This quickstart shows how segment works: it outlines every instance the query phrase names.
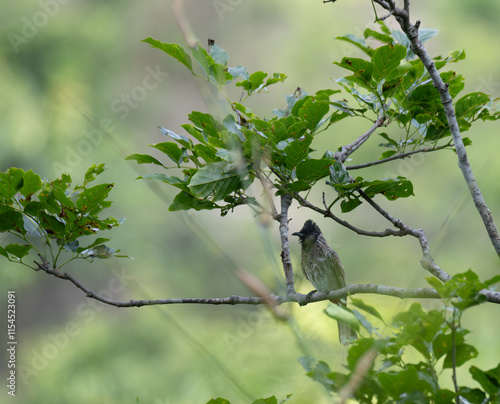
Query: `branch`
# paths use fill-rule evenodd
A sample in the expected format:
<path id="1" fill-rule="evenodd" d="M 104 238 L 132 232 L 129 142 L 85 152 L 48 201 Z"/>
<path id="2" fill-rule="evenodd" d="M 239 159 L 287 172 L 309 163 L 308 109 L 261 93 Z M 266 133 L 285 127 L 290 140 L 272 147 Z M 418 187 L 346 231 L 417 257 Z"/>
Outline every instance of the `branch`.
<path id="1" fill-rule="evenodd" d="M 403 159 L 414 154 L 421 153 L 426 153 L 444 149 L 450 146 L 448 145 L 443 145 L 438 147 L 432 148 L 424 148 L 404 153 L 399 153 L 387 158 L 367 163 L 344 167 L 348 170 L 352 170 L 364 168 L 373 166 L 385 163 L 391 161 L 399 159 Z"/>
<path id="2" fill-rule="evenodd" d="M 343 220 L 334 215 L 328 208 L 322 209 L 312 204 L 306 200 L 298 194 L 294 194 L 294 198 L 298 201 L 300 205 L 308 208 L 317 212 L 321 214 L 325 217 L 331 218 L 339 224 L 351 230 L 360 235 L 375 237 L 400 236 L 399 237 L 407 235 L 406 232 L 401 230 L 387 229 L 381 232 L 370 231 L 366 231 L 358 228 Z"/>
<path id="3" fill-rule="evenodd" d="M 429 74 L 436 89 L 438 90 L 453 140 L 458 159 L 458 163 L 470 192 L 474 203 L 482 219 L 496 253 L 500 256 L 500 236 L 494 222 L 493 217 L 486 203 L 472 171 L 465 147 L 462 138 L 453 106 L 453 101 L 448 89 L 449 85 L 444 83 L 435 65 L 423 45 L 418 35 L 419 21 L 412 25 L 410 21 L 409 10 L 409 0 L 405 0 L 404 5 L 404 11 L 395 7 L 392 1 L 389 2 L 374 0 L 383 7 L 392 12 L 399 24 L 411 43 L 411 48 L 415 54 L 419 57 Z"/>
<path id="4" fill-rule="evenodd" d="M 337 300 L 351 295 L 362 294 L 375 294 L 401 298 L 414 298 L 439 299 L 440 297 L 437 291 L 431 288 L 420 288 L 406 289 L 382 285 L 366 284 L 350 284 L 343 288 L 329 292 L 318 292 L 309 297 L 308 295 L 296 292 L 290 293 L 285 296 L 271 294 L 269 297 L 273 300 L 274 304 L 279 305 L 289 302 L 296 302 L 302 305 L 310 303 L 334 299 Z M 35 261 L 39 269 L 50 275 L 70 282 L 85 293 L 87 297 L 97 300 L 105 304 L 117 307 L 137 307 L 159 305 L 182 304 L 234 305 L 239 304 L 257 305 L 268 304 L 268 298 L 264 297 L 244 296 L 233 295 L 228 297 L 216 298 L 183 298 L 144 300 L 115 301 L 96 294 L 71 275 L 67 273 L 61 273 Z M 487 301 L 494 303 L 500 304 L 500 292 L 484 289 L 480 293 L 486 296 Z"/>
<path id="5" fill-rule="evenodd" d="M 358 149 L 375 131 L 379 127 L 383 125 L 387 118 L 384 116 L 380 116 L 375 122 L 375 124 L 365 133 L 353 142 L 347 145 L 341 147 L 341 151 L 335 153 L 335 159 L 343 163 L 347 158 L 350 155 Z"/>
<path id="6" fill-rule="evenodd" d="M 282 249 L 281 256 L 286 282 L 286 293 L 292 295 L 296 293 L 294 283 L 294 277 L 293 268 L 290 256 L 288 233 L 288 211 L 292 201 L 292 197 L 286 194 L 281 196 L 281 213 L 274 218 L 279 221 L 280 225 L 279 227 Z"/>

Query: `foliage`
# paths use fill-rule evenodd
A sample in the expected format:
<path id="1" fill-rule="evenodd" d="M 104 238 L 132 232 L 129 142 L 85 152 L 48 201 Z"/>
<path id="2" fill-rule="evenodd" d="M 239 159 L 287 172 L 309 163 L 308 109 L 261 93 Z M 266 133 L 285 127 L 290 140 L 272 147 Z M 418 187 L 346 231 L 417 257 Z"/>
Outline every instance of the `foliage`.
<path id="1" fill-rule="evenodd" d="M 481 388 L 458 386 L 456 392 L 442 388 L 442 370 L 451 369 L 455 377 L 455 370 L 478 355 L 476 348 L 464 341 L 469 331 L 461 326 L 460 320 L 464 311 L 485 299 L 480 298 L 479 290 L 486 288 L 488 283 L 499 281 L 494 279 L 482 285 L 475 274 L 470 270 L 465 273 L 456 275 L 449 281 L 439 286 L 438 290 L 444 298 L 445 309 L 424 311 L 419 303 L 414 303 L 407 311 L 396 314 L 389 327 L 390 335 L 380 335 L 377 329 L 356 309 L 351 310 L 368 335 L 359 338 L 349 349 L 347 357 L 347 373 L 332 372 L 327 363 L 309 358 L 298 359 L 310 378 L 320 383 L 330 392 L 340 392 L 354 380 L 361 381 L 348 393 L 360 403 L 452 403 L 458 395 L 464 403 L 494 403 L 500 401 L 500 363 L 496 368 L 484 371 L 470 365 L 469 372 Z M 364 311 L 385 327 L 386 326 L 377 310 L 358 299 L 352 299 L 352 305 Z"/>
<path id="2" fill-rule="evenodd" d="M 335 64 L 349 71 L 349 75 L 336 80 L 345 94 L 339 99 L 340 90 L 324 89 L 310 95 L 300 88 L 286 98 L 286 108 L 273 110 L 275 117 L 268 119 L 258 116 L 244 105 L 244 101 L 255 94 L 267 91 L 270 86 L 285 80 L 287 75 L 281 73 L 267 74 L 261 71 L 249 74 L 245 67 L 228 67 L 229 54 L 215 44 L 210 45 L 207 53 L 200 44 L 190 50 L 191 56 L 181 45 L 162 43 L 149 37 L 144 41 L 165 52 L 187 67 L 192 74 L 207 81 L 219 90 L 228 101 L 229 113 L 221 119 L 208 113 L 193 111 L 188 117 L 190 123 L 181 125 L 190 137 L 165 128 L 159 128 L 170 140 L 152 146 L 166 155 L 172 162 L 166 165 L 148 154 L 132 154 L 128 159 L 159 165 L 167 170 L 179 168 L 183 177 L 166 174 L 151 174 L 139 177 L 161 181 L 180 190 L 170 207 L 171 211 L 192 209 L 199 210 L 219 209 L 223 216 L 239 205 L 246 205 L 262 214 L 267 210 L 254 198 L 247 195 L 248 187 L 257 179 L 265 186 L 274 188 L 277 194 L 288 194 L 296 197 L 299 193 L 308 192 L 320 181 L 327 179 L 327 184 L 338 193 L 329 207 L 340 201 L 342 212 L 351 211 L 361 204 L 359 189 L 371 197 L 380 194 L 391 200 L 413 195 L 413 184 L 403 177 L 366 180 L 360 176 L 353 178 L 348 174 L 339 153 L 326 150 L 318 154 L 313 144 L 316 137 L 340 121 L 349 118 L 364 118 L 376 123 L 379 117 L 383 117 L 386 125 L 397 125 L 403 134 L 398 140 L 385 133 L 378 134 L 383 138 L 381 159 L 401 156 L 405 153 L 424 147 L 431 149 L 453 148 L 446 118 L 438 92 L 431 83 L 428 73 L 419 59 L 414 60 L 406 37 L 399 31 L 391 31 L 380 21 L 380 32 L 369 29 L 365 30 L 363 39 L 350 35 L 337 38 L 354 44 L 366 54 L 366 58 L 345 57 Z M 499 113 L 495 108 L 495 100 L 480 91 L 457 97 L 464 87 L 463 76 L 445 68 L 465 58 L 465 51 L 455 51 L 444 57 L 435 57 L 435 63 L 454 100 L 460 131 L 468 130 L 473 121 L 498 119 Z M 246 90 L 241 101 L 231 102 L 223 90 L 229 83 Z M 364 39 L 372 39 L 382 42 L 381 46 L 372 49 Z M 432 38 L 436 31 L 424 31 L 425 37 Z M 194 67 L 193 58 L 199 64 L 199 70 Z M 470 140 L 465 138 L 464 143 L 469 146 Z"/>
<path id="3" fill-rule="evenodd" d="M 0 246 L 0 254 L 12 262 L 17 262 L 32 267 L 23 260 L 33 248 L 44 259 L 51 259 L 54 268 L 58 268 L 74 259 L 108 258 L 117 255 L 115 251 L 104 244 L 110 239 L 98 237 L 91 242 L 83 243 L 87 236 L 94 235 L 103 230 L 108 230 L 119 225 L 120 221 L 111 217 L 101 218 L 101 212 L 112 204 L 107 198 L 114 184 L 102 184 L 90 186 L 97 176 L 104 171 L 104 164 L 91 166 L 86 173 L 83 184 L 70 188 L 72 180 L 70 176 L 65 174 L 50 183 L 30 170 L 25 172 L 18 168 L 11 168 L 4 173 L 0 173 L 0 232 L 6 232 L 16 237 L 22 244 L 10 243 L 4 247 Z M 72 257 L 62 264 L 58 265 L 60 256 L 63 251 L 70 253 Z"/>

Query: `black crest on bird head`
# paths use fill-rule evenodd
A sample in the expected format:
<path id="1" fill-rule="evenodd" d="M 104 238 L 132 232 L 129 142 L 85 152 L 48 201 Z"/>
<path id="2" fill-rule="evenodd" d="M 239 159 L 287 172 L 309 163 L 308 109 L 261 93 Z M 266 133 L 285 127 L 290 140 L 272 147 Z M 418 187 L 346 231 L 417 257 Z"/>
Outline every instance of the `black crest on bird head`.
<path id="1" fill-rule="evenodd" d="M 307 220 L 304 225 L 300 231 L 292 234 L 292 235 L 300 237 L 299 238 L 301 243 L 303 243 L 305 239 L 314 240 L 314 242 L 321 233 L 321 231 L 317 224 L 311 220 Z"/>

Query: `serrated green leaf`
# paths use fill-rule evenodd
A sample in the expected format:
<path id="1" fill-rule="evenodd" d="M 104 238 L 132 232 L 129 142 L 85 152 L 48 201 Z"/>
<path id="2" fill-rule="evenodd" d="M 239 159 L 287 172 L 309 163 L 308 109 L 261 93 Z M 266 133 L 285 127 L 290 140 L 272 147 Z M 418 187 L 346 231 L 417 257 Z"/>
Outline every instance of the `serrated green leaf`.
<path id="1" fill-rule="evenodd" d="M 150 146 L 159 150 L 163 153 L 167 155 L 174 163 L 178 165 L 182 162 L 183 152 L 175 143 L 171 142 L 161 142 L 163 143 L 159 143 L 151 145 Z"/>
<path id="2" fill-rule="evenodd" d="M 458 118 L 470 119 L 475 115 L 491 101 L 489 96 L 481 92 L 475 92 L 466 95 L 461 98 L 456 102 L 455 109 L 456 114 Z"/>
<path id="3" fill-rule="evenodd" d="M 471 366 L 469 370 L 474 380 L 476 380 L 481 386 L 489 395 L 496 396 L 500 396 L 500 364 L 495 368 L 491 369 L 487 371 L 483 371 L 475 366 Z"/>
<path id="4" fill-rule="evenodd" d="M 349 175 L 344 167 L 341 162 L 335 161 L 330 167 L 330 179 L 332 184 L 347 184 L 351 183 L 351 180 Z"/>
<path id="5" fill-rule="evenodd" d="M 405 58 L 406 54 L 406 47 L 401 45 L 386 45 L 376 49 L 372 57 L 371 61 L 373 65 L 373 71 L 372 76 L 374 80 L 378 82 L 385 78 L 400 65 L 401 60 Z"/>
<path id="6" fill-rule="evenodd" d="M 22 169 L 11 167 L 8 171 L 4 173 L 0 173 L 0 197 L 8 203 L 13 196 L 22 188 L 23 184 L 24 171 Z"/>
<path id="7" fill-rule="evenodd" d="M 362 201 L 358 198 L 348 198 L 346 199 L 341 201 L 341 209 L 342 213 L 346 213 L 350 212 L 362 204 Z"/>
<path id="8" fill-rule="evenodd" d="M 33 247 L 30 245 L 22 245 L 14 243 L 10 244 L 8 244 L 5 248 L 5 250 L 9 255 L 14 256 L 19 259 L 21 259 L 28 254 L 30 250 Z"/>
<path id="9" fill-rule="evenodd" d="M 369 197 L 373 197 L 377 194 L 381 194 L 385 196 L 388 200 L 395 200 L 402 197 L 408 197 L 414 195 L 413 190 L 413 186 L 411 182 L 404 177 L 398 176 L 397 179 L 387 179 L 371 181 L 365 181 L 364 186 L 368 186 L 364 191 Z"/>
<path id="10" fill-rule="evenodd" d="M 153 47 L 161 50 L 165 52 L 169 55 L 173 57 L 177 60 L 184 65 L 194 74 L 192 66 L 192 62 L 190 56 L 187 54 L 182 46 L 174 44 L 163 43 L 150 37 L 149 37 L 141 41 L 148 43 Z"/>
<path id="11" fill-rule="evenodd" d="M 331 160 L 327 159 L 310 159 L 303 161 L 297 165 L 296 170 L 297 179 L 303 181 L 311 182 L 316 181 L 329 175 L 330 171 Z"/>
<path id="12" fill-rule="evenodd" d="M 307 122 L 307 128 L 314 131 L 323 118 L 329 111 L 329 103 L 321 101 L 317 101 L 312 98 L 305 102 L 298 112 L 298 117 L 303 120 Z"/>
<path id="13" fill-rule="evenodd" d="M 463 343 L 465 344 L 455 345 L 455 353 L 449 351 L 446 356 L 443 363 L 443 369 L 450 368 L 454 367 L 453 357 L 455 357 L 455 366 L 458 367 L 471 359 L 477 357 L 478 352 L 474 346 Z"/>
<path id="14" fill-rule="evenodd" d="M 174 199 L 172 203 L 169 207 L 169 211 L 174 211 L 194 209 L 198 211 L 201 210 L 208 210 L 221 208 L 218 205 L 208 200 L 202 200 L 195 197 L 183 191 L 181 191 Z"/>
<path id="15" fill-rule="evenodd" d="M 284 82 L 288 76 L 283 73 L 273 73 L 272 77 L 268 78 L 263 86 L 266 87 L 273 84 L 281 82 Z"/>
<path id="16" fill-rule="evenodd" d="M 214 398 L 208 401 L 206 404 L 231 404 L 228 400 L 218 397 L 220 398 Z"/>
<path id="17" fill-rule="evenodd" d="M 108 206 L 109 202 L 104 201 L 107 197 L 113 186 L 113 184 L 101 184 L 84 190 L 79 196 L 75 204 L 77 208 L 82 210 L 85 214 L 94 215 L 98 214 L 103 208 Z"/>
<path id="18" fill-rule="evenodd" d="M 174 132 L 168 129 L 166 129 L 160 126 L 159 128 L 162 134 L 168 136 L 173 139 L 175 140 L 184 147 L 190 150 L 192 149 L 192 144 L 191 140 L 182 135 L 177 134 Z"/>
<path id="19" fill-rule="evenodd" d="M 19 191 L 19 192 L 26 197 L 28 197 L 40 190 L 42 186 L 41 180 L 40 176 L 36 174 L 31 170 L 24 172 L 23 185 Z"/>
<path id="20" fill-rule="evenodd" d="M 299 139 L 291 142 L 284 150 L 286 157 L 286 165 L 288 169 L 292 169 L 308 156 L 309 152 L 309 148 L 311 144 L 313 139 L 311 135 L 306 135 L 304 139 Z"/>
<path id="21" fill-rule="evenodd" d="M 335 39 L 347 42 L 353 44 L 364 52 L 369 56 L 371 57 L 373 53 L 373 50 L 369 48 L 364 40 L 353 35 L 349 34 L 347 34 L 348 35 L 334 37 L 336 38 Z"/>
<path id="22" fill-rule="evenodd" d="M 10 207 L 5 205 L 0 205 L 0 232 L 8 231 L 12 230 L 24 233 L 23 221 L 23 217 L 21 213 Z"/>
<path id="23" fill-rule="evenodd" d="M 126 157 L 125 160 L 134 160 L 139 164 L 150 164 L 150 163 L 162 166 L 164 165 L 158 160 L 152 156 L 145 154 L 133 154 Z"/>
<path id="24" fill-rule="evenodd" d="M 381 42 L 388 44 L 393 44 L 394 40 L 391 36 L 387 34 L 383 34 L 377 31 L 375 31 L 369 28 L 367 28 L 363 33 L 363 35 L 365 39 L 371 37 Z M 406 54 L 406 49 L 405 51 L 405 56 Z"/>
<path id="25" fill-rule="evenodd" d="M 213 201 L 221 200 L 237 189 L 240 183 L 240 174 L 232 170 L 226 171 L 229 165 L 225 162 L 215 162 L 208 164 L 204 167 L 197 170 L 193 177 L 191 178 L 188 186 L 193 195 L 199 198 L 205 198 L 210 196 Z"/>
<path id="26" fill-rule="evenodd" d="M 214 44 L 209 47 L 209 54 L 217 64 L 220 64 L 226 66 L 229 58 L 227 51 L 226 51 L 218 46 L 218 45 L 214 43 Z"/>
<path id="27" fill-rule="evenodd" d="M 180 189 L 187 191 L 187 185 L 184 181 L 177 177 L 160 173 L 149 173 L 151 174 L 146 174 L 137 178 L 138 179 L 151 179 L 164 182 L 170 185 L 172 185 Z"/>
<path id="28" fill-rule="evenodd" d="M 345 57 L 339 62 L 335 62 L 333 63 L 343 68 L 351 71 L 355 73 L 355 76 L 362 79 L 364 84 L 368 84 L 370 81 L 374 67 L 373 63 L 360 58 Z"/>
<path id="29" fill-rule="evenodd" d="M 237 87 L 242 87 L 250 94 L 259 90 L 264 87 L 264 81 L 268 74 L 261 71 L 258 71 L 251 74 L 247 80 L 244 80 L 237 83 L 236 84 Z"/>
<path id="30" fill-rule="evenodd" d="M 199 43 L 193 48 L 191 48 L 191 52 L 193 56 L 197 61 L 202 69 L 205 72 L 207 80 L 210 76 L 211 68 L 215 63 L 214 59 L 208 53 Z"/>

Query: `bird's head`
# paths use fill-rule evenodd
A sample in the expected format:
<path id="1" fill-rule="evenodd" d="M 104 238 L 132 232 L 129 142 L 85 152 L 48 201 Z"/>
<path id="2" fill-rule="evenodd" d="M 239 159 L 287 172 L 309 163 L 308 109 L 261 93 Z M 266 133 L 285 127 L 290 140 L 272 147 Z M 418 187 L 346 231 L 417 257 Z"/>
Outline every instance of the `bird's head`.
<path id="1" fill-rule="evenodd" d="M 317 238 L 321 235 L 321 231 L 319 227 L 311 220 L 307 220 L 301 230 L 292 234 L 294 236 L 298 236 L 300 241 L 302 245 L 311 243 L 311 244 L 315 242 Z"/>

